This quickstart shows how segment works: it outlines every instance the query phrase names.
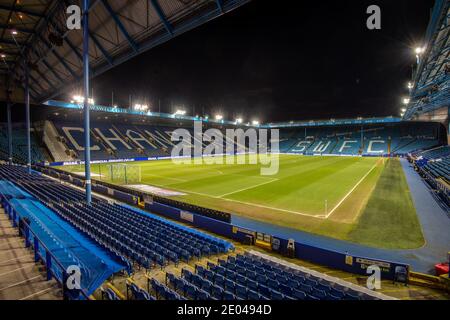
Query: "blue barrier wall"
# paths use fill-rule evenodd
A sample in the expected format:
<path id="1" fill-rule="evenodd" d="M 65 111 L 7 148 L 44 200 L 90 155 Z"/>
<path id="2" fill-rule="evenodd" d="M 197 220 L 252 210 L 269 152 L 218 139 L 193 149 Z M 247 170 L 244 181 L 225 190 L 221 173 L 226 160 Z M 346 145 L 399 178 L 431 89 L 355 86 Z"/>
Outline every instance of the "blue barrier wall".
<path id="1" fill-rule="evenodd" d="M 296 242 L 295 245 L 295 257 L 302 260 L 308 261 L 340 270 L 356 274 L 367 275 L 366 270 L 368 266 L 375 265 L 379 266 L 381 271 L 381 275 L 383 279 L 394 279 L 395 268 L 399 266 L 409 269 L 409 265 L 363 257 L 349 256 L 344 253 L 329 250 Z M 249 235 L 256 239 L 256 231 L 251 230 L 228 223 L 223 222 L 189 212 L 186 212 L 170 206 L 154 202 L 150 204 L 146 203 L 145 208 L 150 211 L 166 217 L 172 219 L 188 223 L 194 226 L 237 241 L 242 242 L 246 241 Z M 272 244 L 273 250 L 283 254 L 287 254 L 287 248 L 288 240 L 277 237 L 272 237 L 272 243 L 279 243 L 276 250 Z"/>

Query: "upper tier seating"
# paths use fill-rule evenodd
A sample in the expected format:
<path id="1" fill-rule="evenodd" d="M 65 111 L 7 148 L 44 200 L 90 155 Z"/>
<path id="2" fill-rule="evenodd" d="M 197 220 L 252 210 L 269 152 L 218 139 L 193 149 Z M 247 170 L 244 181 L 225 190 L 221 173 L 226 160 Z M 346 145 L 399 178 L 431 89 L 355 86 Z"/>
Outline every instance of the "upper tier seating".
<path id="1" fill-rule="evenodd" d="M 402 156 L 417 150 L 426 150 L 444 144 L 445 136 L 443 130 L 438 123 L 404 122 L 406 123 L 388 124 L 382 125 L 378 124 L 368 125 L 361 127 L 357 125 L 281 129 L 280 150 L 283 153 L 292 153 L 308 155 L 322 154 L 337 155 L 359 155 L 368 156 L 387 155 Z"/>
<path id="2" fill-rule="evenodd" d="M 84 200 L 84 193 L 76 189 L 63 185 L 58 182 L 34 173 L 29 174 L 24 167 L 0 165 L 0 179 L 11 181 L 38 199 L 64 219 L 93 239 L 97 243 L 111 252 L 118 260 L 122 260 L 129 266 L 128 271 L 132 271 L 132 262 L 149 269 L 157 265 L 162 268 L 170 262 L 178 263 L 180 259 L 188 261 L 194 257 L 200 258 L 202 256 L 227 252 L 233 246 L 229 242 L 216 238 L 149 214 L 145 214 L 117 204 L 111 204 L 104 200 L 95 197 L 89 206 Z"/>

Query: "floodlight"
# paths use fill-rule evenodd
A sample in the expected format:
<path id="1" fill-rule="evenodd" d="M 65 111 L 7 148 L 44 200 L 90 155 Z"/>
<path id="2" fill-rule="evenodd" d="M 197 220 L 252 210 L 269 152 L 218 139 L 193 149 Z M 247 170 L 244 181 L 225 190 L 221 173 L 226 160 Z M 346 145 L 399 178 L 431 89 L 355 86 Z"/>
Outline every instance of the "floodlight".
<path id="1" fill-rule="evenodd" d="M 404 98 L 403 100 L 403 104 L 407 105 L 408 103 L 409 105 L 410 99 L 408 98 Z"/>
<path id="2" fill-rule="evenodd" d="M 186 113 L 186 111 L 184 110 L 179 109 L 173 114 L 176 115 L 180 115 L 184 116 Z"/>
<path id="3" fill-rule="evenodd" d="M 84 97 L 79 95 L 75 95 L 74 94 L 73 99 L 76 103 L 83 103 L 85 99 L 84 98 Z"/>
<path id="4" fill-rule="evenodd" d="M 255 126 L 258 126 L 260 124 L 259 121 L 255 120 L 253 122 L 252 120 L 252 124 Z"/>
<path id="5" fill-rule="evenodd" d="M 415 53 L 419 55 L 423 53 L 425 50 L 425 49 L 421 47 L 417 47 L 415 50 Z"/>
<path id="6" fill-rule="evenodd" d="M 223 116 L 219 114 L 218 113 L 215 117 L 215 119 L 221 121 L 219 120 L 223 120 Z"/>
<path id="7" fill-rule="evenodd" d="M 403 108 L 401 109 L 402 113 L 405 113 L 407 111 L 405 110 L 407 109 Z"/>
<path id="8" fill-rule="evenodd" d="M 413 89 L 413 85 L 410 81 L 407 85 L 408 89 Z"/>
<path id="9" fill-rule="evenodd" d="M 237 118 L 236 121 L 237 124 L 241 124 L 243 121 L 243 119 L 241 118 Z"/>

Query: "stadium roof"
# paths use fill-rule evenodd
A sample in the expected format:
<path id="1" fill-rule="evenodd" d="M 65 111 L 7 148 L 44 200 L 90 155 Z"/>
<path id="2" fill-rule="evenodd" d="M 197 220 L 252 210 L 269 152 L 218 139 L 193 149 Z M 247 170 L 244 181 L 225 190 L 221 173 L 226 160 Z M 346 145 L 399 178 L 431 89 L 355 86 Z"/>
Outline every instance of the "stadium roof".
<path id="1" fill-rule="evenodd" d="M 411 93 L 411 97 L 409 105 L 404 117 L 406 119 L 413 118 L 415 115 L 438 109 L 444 106 L 448 106 L 450 98 L 450 87 L 445 84 L 449 82 L 450 76 L 445 70 L 446 64 L 450 63 L 450 1 L 446 0 L 436 0 L 429 25 L 426 34 L 424 52 L 421 54 L 420 61 L 414 76 L 414 84 Z M 442 87 L 429 95 L 427 103 L 421 100 L 430 93 L 430 90 L 435 84 Z"/>
<path id="2" fill-rule="evenodd" d="M 29 0 L 23 3 L 19 0 L 6 0 L 0 2 L 0 52 L 3 60 L 0 68 L 5 88 L 7 79 L 12 76 L 10 84 L 23 85 L 25 59 L 29 61 L 30 71 L 30 95 L 33 102 L 41 102 L 71 89 L 79 83 L 82 73 L 82 30 L 69 30 L 66 26 L 67 15 L 66 10 L 69 5 L 78 4 L 81 8 L 81 1 L 53 0 Z M 90 64 L 92 78 L 130 59 L 135 56 L 242 5 L 251 0 L 91 0 L 89 13 L 90 29 Z"/>

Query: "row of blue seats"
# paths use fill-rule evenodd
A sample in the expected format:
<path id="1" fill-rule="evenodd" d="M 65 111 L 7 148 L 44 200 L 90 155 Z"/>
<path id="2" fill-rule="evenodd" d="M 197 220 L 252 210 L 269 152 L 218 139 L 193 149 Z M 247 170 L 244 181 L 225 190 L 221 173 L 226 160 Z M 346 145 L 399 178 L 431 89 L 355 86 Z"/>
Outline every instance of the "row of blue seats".
<path id="1" fill-rule="evenodd" d="M 130 300 L 156 300 L 156 298 L 148 293 L 148 292 L 140 288 L 134 283 L 130 283 L 126 282 L 127 290 L 127 299 Z M 131 292 L 131 297 L 130 295 Z"/>
<path id="2" fill-rule="evenodd" d="M 153 291 L 155 292 L 158 299 L 169 300 L 186 300 L 186 298 L 169 288 L 165 285 L 160 283 L 160 282 L 155 279 L 152 279 L 148 281 Z"/>
<path id="3" fill-rule="evenodd" d="M 129 208 L 110 204 L 103 200 L 95 198 L 89 206 L 84 201 L 84 194 L 78 190 L 61 185 L 57 182 L 35 174 L 28 174 L 25 168 L 21 167 L 0 166 L 0 175 L 13 180 L 52 209 L 63 218 L 85 233 L 100 245 L 106 248 L 116 257 L 126 263 L 130 273 L 132 269 L 132 261 L 148 269 L 157 265 L 164 267 L 171 261 L 178 263 L 180 258 L 188 260 L 195 256 L 199 257 L 228 251 L 229 243 L 223 240 L 165 221 L 160 218 L 154 218 L 149 214 L 138 213 Z"/>

